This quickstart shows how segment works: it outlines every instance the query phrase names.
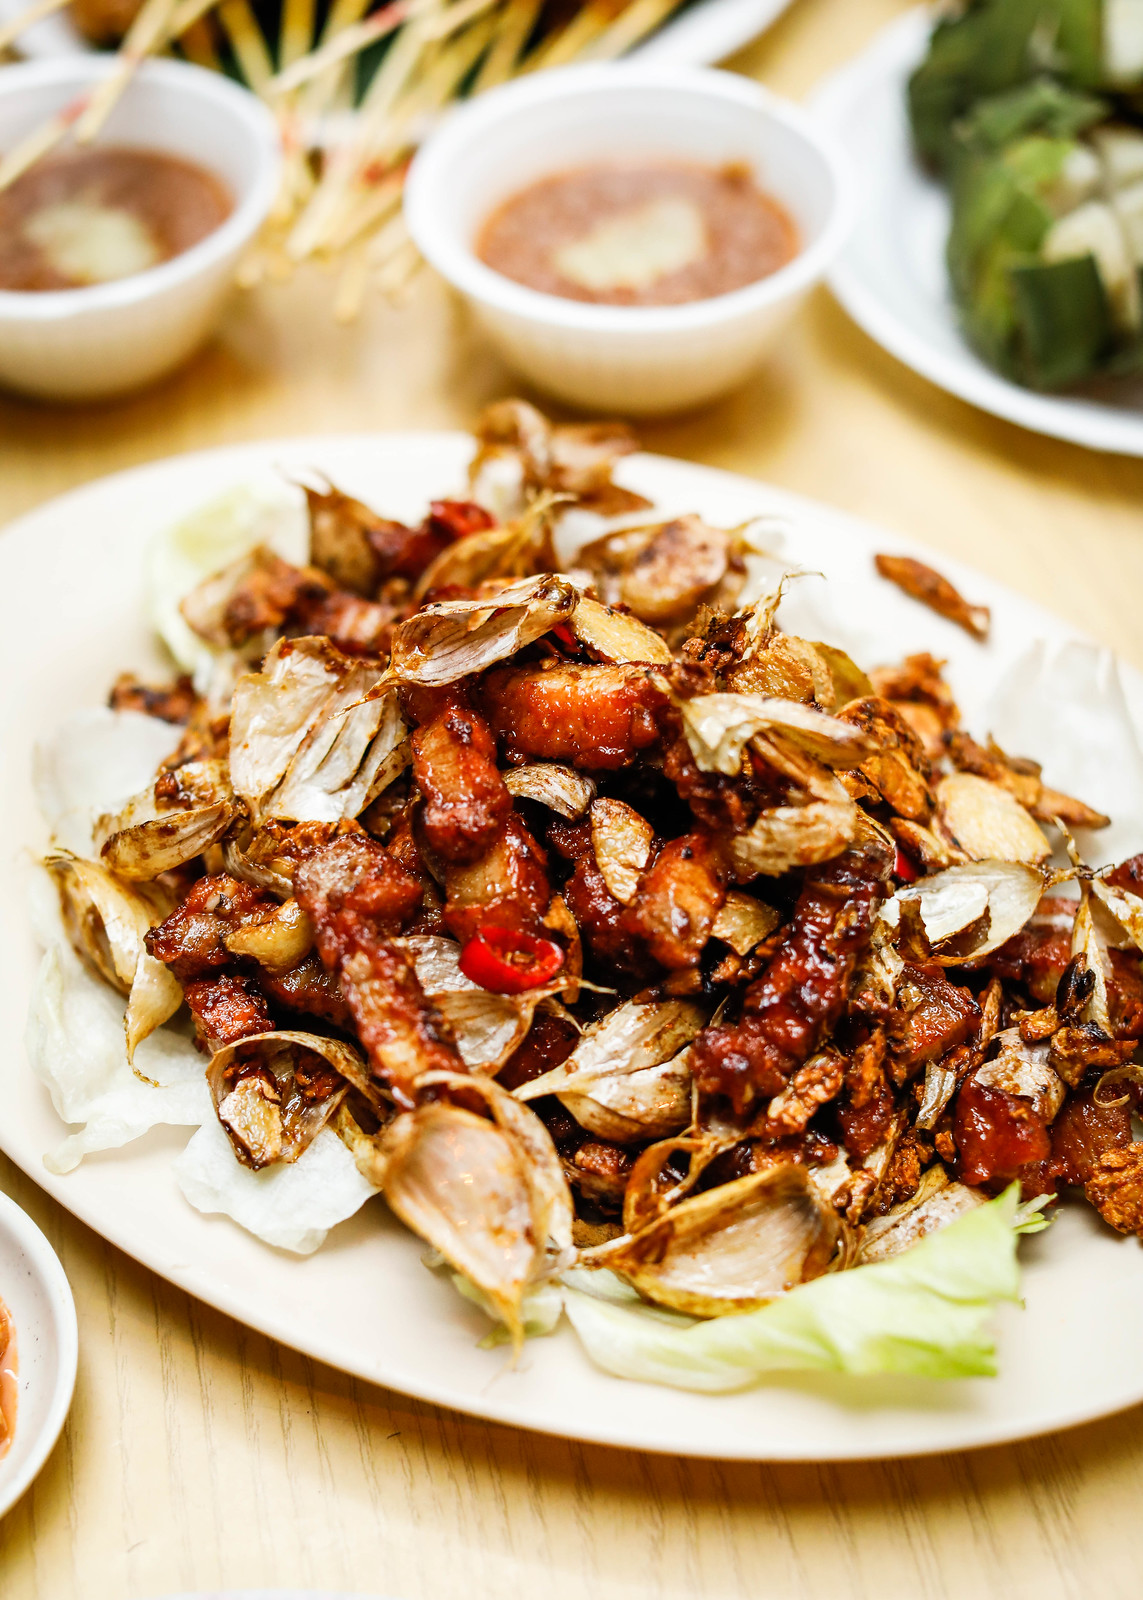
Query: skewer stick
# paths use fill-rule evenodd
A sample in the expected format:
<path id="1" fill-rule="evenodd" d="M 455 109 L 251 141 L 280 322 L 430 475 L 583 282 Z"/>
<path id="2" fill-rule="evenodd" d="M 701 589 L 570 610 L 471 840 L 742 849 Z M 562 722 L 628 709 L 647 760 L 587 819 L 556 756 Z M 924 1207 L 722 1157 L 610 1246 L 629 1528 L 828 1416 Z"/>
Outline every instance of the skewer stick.
<path id="1" fill-rule="evenodd" d="M 418 7 L 387 52 L 356 116 L 352 136 L 331 153 L 327 170 L 286 243 L 293 259 L 300 260 L 324 246 L 330 227 L 335 225 L 359 170 L 383 132 L 392 107 L 416 67 L 424 48 L 421 30 L 424 21 L 439 5 L 439 0 L 411 0 Z"/>
<path id="2" fill-rule="evenodd" d="M 285 0 L 282 15 L 278 64 L 280 69 L 289 67 L 292 63 L 306 56 L 313 46 L 315 19 L 315 0 Z"/>
<path id="3" fill-rule="evenodd" d="M 173 39 L 178 39 L 217 4 L 217 0 L 180 0 L 171 16 L 168 35 Z"/>
<path id="4" fill-rule="evenodd" d="M 34 0 L 33 4 L 9 22 L 0 28 L 0 53 L 6 50 L 25 30 L 46 17 L 63 8 L 70 0 Z"/>
<path id="5" fill-rule="evenodd" d="M 76 144 L 88 144 L 94 140 L 143 60 L 161 46 L 169 35 L 169 25 L 178 0 L 146 0 L 132 23 L 118 52 L 115 71 L 107 78 L 101 81 L 91 95 L 88 106 L 75 125 Z"/>
<path id="6" fill-rule="evenodd" d="M 268 91 L 272 94 L 283 94 L 294 90 L 391 32 L 405 21 L 409 13 L 407 0 L 394 1 L 364 21 L 348 25 L 314 51 L 298 59 L 269 82 Z"/>
<path id="7" fill-rule="evenodd" d="M 479 94 L 506 81 L 511 75 L 535 26 L 543 0 L 510 0 L 507 8 L 500 21 L 495 39 L 474 83 L 473 94 Z"/>
<path id="8" fill-rule="evenodd" d="M 0 164 L 0 193 L 8 188 L 29 168 L 62 141 L 89 104 L 89 97 L 85 95 L 79 98 L 63 111 L 36 128 L 7 152 Z"/>
<path id="9" fill-rule="evenodd" d="M 520 69 L 522 73 L 564 65 L 579 57 L 615 20 L 622 7 L 622 0 L 590 0 L 563 29 L 550 36 L 535 48 L 525 60 Z"/>
<path id="10" fill-rule="evenodd" d="M 263 34 L 248 0 L 220 0 L 218 15 L 246 81 L 256 93 L 262 95 L 273 76 L 273 63 Z"/>

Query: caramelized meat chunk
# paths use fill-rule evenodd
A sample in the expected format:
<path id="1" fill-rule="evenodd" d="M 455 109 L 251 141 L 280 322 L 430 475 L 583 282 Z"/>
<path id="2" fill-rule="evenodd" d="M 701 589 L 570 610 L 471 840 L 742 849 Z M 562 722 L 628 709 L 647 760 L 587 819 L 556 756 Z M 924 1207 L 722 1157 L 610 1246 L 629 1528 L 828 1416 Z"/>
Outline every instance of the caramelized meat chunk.
<path id="1" fill-rule="evenodd" d="M 1107 1152 L 1100 1157 L 1095 1169 L 1084 1184 L 1085 1196 L 1107 1224 L 1120 1233 L 1137 1233 L 1143 1240 L 1143 1143 L 1134 1143 L 1122 1148 Z"/>
<path id="2" fill-rule="evenodd" d="M 961 1180 L 970 1187 L 1000 1188 L 1021 1175 L 1021 1170 L 1045 1161 L 1050 1154 L 1051 1142 L 1044 1114 L 1028 1099 L 980 1082 L 972 1075 L 961 1086 L 954 1105 L 953 1134 L 959 1155 Z"/>
<path id="3" fill-rule="evenodd" d="M 165 963 L 183 984 L 221 970 L 234 960 L 225 943 L 227 932 L 265 920 L 278 911 L 279 902 L 266 892 L 225 874 L 214 874 L 197 880 L 171 915 L 147 933 L 145 941 L 148 952 L 156 959 Z"/>
<path id="4" fill-rule="evenodd" d="M 551 898 L 546 855 L 517 814 L 508 814 L 492 847 L 472 864 L 451 866 L 447 874 L 444 920 L 449 932 L 464 944 L 487 926 L 541 934 L 543 919 Z"/>
<path id="5" fill-rule="evenodd" d="M 193 981 L 184 985 L 184 997 L 194 1019 L 200 1044 L 210 1053 L 244 1038 L 274 1029 L 275 1025 L 265 997 L 251 979 L 241 974 L 221 973 L 210 978 Z"/>
<path id="6" fill-rule="evenodd" d="M 842 1014 L 856 961 L 867 942 L 884 888 L 883 866 L 871 856 L 854 850 L 808 872 L 788 935 L 763 974 L 747 991 L 742 1019 L 737 1025 L 706 1028 L 696 1039 L 692 1060 L 702 1095 L 727 1097 L 740 1115 L 758 1098 L 778 1094 L 794 1071 L 827 1036 Z"/>
<path id="7" fill-rule="evenodd" d="M 617 1209 L 622 1206 L 628 1180 L 635 1164 L 633 1155 L 621 1146 L 606 1141 L 588 1140 L 579 1146 L 572 1159 L 569 1177 L 584 1199 L 604 1209 Z"/>
<path id="8" fill-rule="evenodd" d="M 629 764 L 637 754 L 655 744 L 659 736 L 658 718 L 669 702 L 656 674 L 646 667 L 557 664 L 547 668 L 499 669 L 486 674 L 482 699 L 488 719 L 510 759 L 546 759 L 590 770 L 612 770 Z"/>
<path id="9" fill-rule="evenodd" d="M 697 966 L 725 897 L 728 873 L 724 854 L 718 842 L 707 832 L 701 830 L 685 834 L 664 846 L 641 876 L 634 899 L 625 916 L 626 926 L 643 941 L 654 959 L 670 970 Z"/>
<path id="10" fill-rule="evenodd" d="M 342 588 L 370 599 L 382 584 L 393 578 L 415 580 L 452 541 L 493 524 L 484 509 L 470 502 L 444 501 L 432 503 L 429 516 L 416 528 L 380 516 L 362 503 L 332 488 L 324 493 L 307 488 L 311 527 L 311 558 L 313 565 L 329 575 Z"/>
<path id="11" fill-rule="evenodd" d="M 117 678 L 110 693 L 108 703 L 113 711 L 133 711 L 178 725 L 185 725 L 190 719 L 198 701 L 191 678 L 184 675 L 165 686 L 148 686 L 131 673 L 124 673 Z"/>
<path id="12" fill-rule="evenodd" d="M 895 1110 L 895 1100 L 885 1065 L 886 1039 L 883 1029 L 876 1029 L 870 1037 L 856 1048 L 845 1073 L 845 1093 L 837 1112 L 845 1150 L 862 1161 L 881 1143 L 890 1128 Z"/>
<path id="13" fill-rule="evenodd" d="M 412 1086 L 417 1076 L 429 1070 L 465 1071 L 447 1022 L 425 997 L 408 954 L 391 940 L 421 907 L 422 886 L 375 841 L 352 833 L 320 847 L 295 873 L 295 890 L 300 904 L 314 922 L 319 953 L 327 969 L 335 974 L 375 1077 L 405 1103 L 410 1103 Z"/>
<path id="14" fill-rule="evenodd" d="M 1046 1005 L 1054 999 L 1059 982 L 1071 960 L 1071 939 L 1077 902 L 1057 897 L 1048 897 L 1041 902 L 1037 911 L 1024 928 L 988 957 L 988 967 L 999 979 L 1020 984 L 1037 1000 Z"/>
<path id="15" fill-rule="evenodd" d="M 903 1084 L 921 1065 L 940 1059 L 975 1035 L 980 1027 L 981 1011 L 970 991 L 950 982 L 938 966 L 906 962 L 898 984 L 894 1004 L 887 1021 L 894 1079 Z"/>
<path id="16" fill-rule="evenodd" d="M 422 822 L 427 843 L 444 861 L 459 863 L 474 862 L 493 845 L 504 819 L 512 808 L 512 797 L 497 766 L 495 741 L 484 718 L 472 709 L 462 692 L 451 690 L 408 695 L 409 708 L 420 724 L 412 736 L 413 775 L 425 800 Z"/>
<path id="17" fill-rule="evenodd" d="M 276 1004 L 294 1012 L 319 1018 L 338 1027 L 346 1028 L 351 1025 L 351 1014 L 333 973 L 327 971 L 316 954 L 312 953 L 299 965 L 283 972 L 264 967 L 259 974 L 259 987 Z"/>
<path id="18" fill-rule="evenodd" d="M 1095 1087 L 1082 1088 L 1068 1096 L 1051 1129 L 1051 1150 L 1044 1177 L 1069 1185 L 1083 1185 L 1089 1180 L 1104 1154 L 1131 1145 L 1133 1101 L 1138 1098 L 1129 1085 L 1108 1085 L 1097 1099 Z"/>

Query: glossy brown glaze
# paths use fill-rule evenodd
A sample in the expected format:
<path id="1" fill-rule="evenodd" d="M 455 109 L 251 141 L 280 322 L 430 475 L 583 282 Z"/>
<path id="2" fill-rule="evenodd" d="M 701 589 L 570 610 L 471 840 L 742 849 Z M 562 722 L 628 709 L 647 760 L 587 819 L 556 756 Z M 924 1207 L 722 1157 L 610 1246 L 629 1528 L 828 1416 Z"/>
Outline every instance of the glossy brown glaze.
<path id="1" fill-rule="evenodd" d="M 233 199 L 219 178 L 196 164 L 154 151 L 111 146 L 72 151 L 37 163 L 0 196 L 0 290 L 45 291 L 75 288 L 130 275 L 181 255 L 219 227 L 233 209 Z M 113 237 L 107 248 L 93 252 L 92 233 L 101 230 Z"/>
<path id="2" fill-rule="evenodd" d="M 487 266 L 528 287 L 565 298 L 615 305 L 666 305 L 708 299 L 759 281 L 787 263 L 800 247 L 796 227 L 784 209 L 758 188 L 744 165 L 714 166 L 660 160 L 583 167 L 544 178 L 509 198 L 486 220 L 478 238 L 477 253 Z"/>

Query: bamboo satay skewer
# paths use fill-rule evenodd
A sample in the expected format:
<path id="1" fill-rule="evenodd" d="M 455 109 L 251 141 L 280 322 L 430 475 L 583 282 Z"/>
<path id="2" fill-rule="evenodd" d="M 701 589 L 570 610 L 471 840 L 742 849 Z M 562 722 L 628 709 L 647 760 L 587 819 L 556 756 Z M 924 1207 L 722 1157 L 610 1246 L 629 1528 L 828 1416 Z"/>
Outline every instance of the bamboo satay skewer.
<path id="1" fill-rule="evenodd" d="M 354 120 L 355 126 L 349 138 L 331 152 L 327 170 L 287 240 L 287 250 L 295 260 L 302 260 L 324 244 L 329 227 L 335 223 L 360 166 L 383 131 L 392 106 L 423 54 L 422 24 L 434 9 L 439 9 L 439 0 L 423 0 L 415 17 L 411 16 L 386 54 Z"/>
<path id="2" fill-rule="evenodd" d="M 488 54 L 481 66 L 473 87 L 473 94 L 479 94 L 506 81 L 512 74 L 534 28 L 544 0 L 510 0 Z"/>
<path id="3" fill-rule="evenodd" d="M 75 125 L 74 136 L 77 144 L 87 144 L 94 140 L 143 60 L 162 46 L 169 36 L 169 25 L 178 0 L 144 0 L 144 4 L 129 28 L 118 54 L 115 71 L 107 78 L 102 80 L 91 95 L 87 107 Z"/>
<path id="4" fill-rule="evenodd" d="M 27 135 L 7 152 L 0 164 L 0 193 L 18 179 L 26 170 L 48 153 L 63 139 L 87 107 L 89 97 L 83 96 Z"/>
<path id="5" fill-rule="evenodd" d="M 403 163 L 384 177 L 359 198 L 355 207 L 348 210 L 340 226 L 329 235 L 328 250 L 335 252 L 351 244 L 362 234 L 381 224 L 400 201 L 403 193 L 407 163 Z"/>
<path id="6" fill-rule="evenodd" d="M 295 61 L 271 80 L 267 90 L 273 95 L 292 92 L 391 32 L 405 21 L 409 14 L 408 0 L 395 0 L 391 4 L 362 21 L 347 26 L 317 49 Z"/>
<path id="7" fill-rule="evenodd" d="M 217 14 L 249 86 L 256 94 L 263 95 L 274 74 L 273 62 L 262 31 L 248 0 L 222 0 L 217 9 Z"/>
<path id="8" fill-rule="evenodd" d="M 278 61 L 279 71 L 307 55 L 313 47 L 316 18 L 315 0 L 285 0 L 282 13 Z"/>
<path id="9" fill-rule="evenodd" d="M 384 131 L 383 143 L 374 146 L 364 164 L 363 171 L 378 163 L 387 165 L 414 143 L 409 131 L 416 121 L 437 110 L 449 99 L 486 47 L 495 24 L 495 17 L 484 17 L 456 39 L 439 48 L 435 59 L 430 57 L 416 85 L 411 87 L 394 108 L 391 121 Z M 363 198 L 358 190 L 349 194 L 339 220 L 330 226 L 324 248 L 333 251 L 359 232 L 372 197 L 367 193 Z M 399 184 L 403 187 L 405 173 L 399 173 Z"/>
<path id="10" fill-rule="evenodd" d="M 0 28 L 0 52 L 4 51 L 28 28 L 66 6 L 70 0 L 37 0 L 9 22 Z"/>

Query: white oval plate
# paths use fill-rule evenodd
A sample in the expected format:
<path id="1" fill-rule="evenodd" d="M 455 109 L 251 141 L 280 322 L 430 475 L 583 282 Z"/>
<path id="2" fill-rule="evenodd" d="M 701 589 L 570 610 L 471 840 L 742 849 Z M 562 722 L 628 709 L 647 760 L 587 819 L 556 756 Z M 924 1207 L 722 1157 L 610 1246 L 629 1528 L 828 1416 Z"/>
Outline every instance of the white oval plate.
<path id="1" fill-rule="evenodd" d="M 664 65 L 711 65 L 744 47 L 763 32 L 791 4 L 793 0 L 699 0 L 649 38 L 631 54 Z M 87 51 L 92 48 L 79 33 L 64 10 L 30 27 L 16 42 L 21 53 L 31 58 Z M 0 0 L 0 25 L 14 19 L 27 9 L 29 0 Z"/>
<path id="2" fill-rule="evenodd" d="M 374 1201 L 303 1260 L 268 1248 L 227 1221 L 191 1210 L 175 1186 L 170 1164 L 188 1131 L 160 1129 L 126 1149 L 89 1158 L 67 1177 L 48 1174 L 41 1160 L 64 1133 L 44 1090 L 24 1062 L 24 1018 L 38 957 L 22 898 L 30 849 L 44 838 L 29 780 L 33 742 L 78 706 L 99 704 L 118 671 L 158 668 L 143 608 L 141 555 L 152 533 L 219 491 L 273 473 L 321 469 L 345 490 L 397 517 L 418 518 L 429 499 L 460 490 L 472 440 L 461 434 L 393 434 L 244 445 L 151 464 L 92 484 L 32 512 L 0 537 L 0 592 L 17 598 L 0 630 L 0 681 L 11 689 L 0 701 L 0 1144 L 47 1191 L 108 1240 L 194 1295 L 316 1359 L 392 1388 L 481 1416 L 565 1436 L 690 1455 L 755 1459 L 843 1459 L 941 1451 L 1021 1437 L 1113 1411 L 1143 1398 L 1137 1343 L 1143 1319 L 1143 1250 L 1103 1228 L 1086 1207 L 1073 1207 L 1049 1232 L 1025 1245 L 1027 1310 L 1001 1313 L 1001 1377 L 952 1383 L 787 1377 L 740 1396 L 710 1397 L 614 1379 L 592 1367 L 569 1331 L 529 1343 L 516 1370 L 500 1351 L 479 1350 L 486 1320 L 420 1262 L 424 1247 Z M 837 620 L 816 623 L 868 665 L 926 647 L 950 661 L 950 673 L 971 727 L 993 726 L 988 694 L 1037 638 L 1061 645 L 1072 636 L 1061 621 L 972 571 L 941 562 L 972 600 L 993 605 L 993 637 L 986 649 L 872 575 L 871 553 L 881 547 L 924 556 L 924 550 L 819 505 L 739 476 L 641 454 L 625 461 L 618 476 L 671 514 L 695 510 L 726 526 L 769 512 L 786 522 L 784 558 L 827 576 Z M 1049 716 L 1036 750 L 1052 783 L 1068 785 L 1071 731 Z M 1110 855 L 1141 847 L 1141 820 L 1105 847 Z M 796 630 L 798 597 L 816 587 L 808 577 L 793 586 L 782 617 Z M 1115 813 L 1118 745 L 1098 799 Z M 1125 676 L 1134 706 L 1143 709 L 1143 676 Z M 1091 686 L 1086 676 L 1076 690 L 1081 705 Z"/>
<path id="3" fill-rule="evenodd" d="M 7 1453 L 0 1458 L 0 1518 L 17 1502 L 42 1468 L 58 1438 L 70 1407 L 76 1377 L 78 1340 L 75 1307 L 66 1277 L 52 1246 L 31 1219 L 7 1196 L 0 1192 L 0 1296 L 10 1312 L 16 1332 L 18 1359 L 18 1395 L 15 1433 Z"/>
<path id="4" fill-rule="evenodd" d="M 922 9 L 910 12 L 882 32 L 864 53 L 827 81 L 813 96 L 812 104 L 847 149 L 856 181 L 864 186 L 857 225 L 829 280 L 831 289 L 858 326 L 896 358 L 932 382 L 984 410 L 1032 430 L 1103 451 L 1143 456 L 1143 382 L 1137 379 L 1088 385 L 1082 394 L 1046 395 L 1024 388 L 995 373 L 970 349 L 959 329 L 944 257 L 951 210 L 943 187 L 926 174 L 913 155 L 906 111 L 906 81 L 925 53 L 933 16 Z"/>

